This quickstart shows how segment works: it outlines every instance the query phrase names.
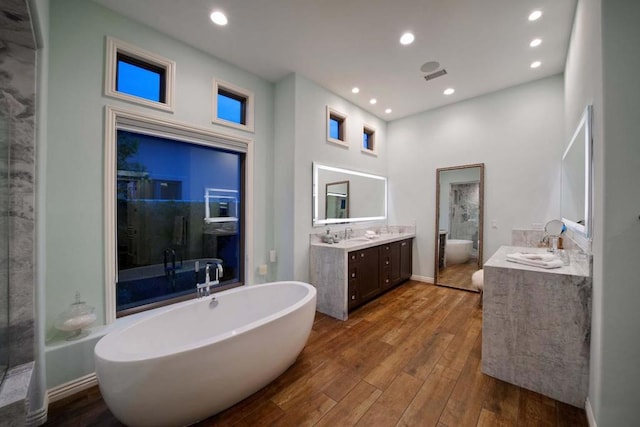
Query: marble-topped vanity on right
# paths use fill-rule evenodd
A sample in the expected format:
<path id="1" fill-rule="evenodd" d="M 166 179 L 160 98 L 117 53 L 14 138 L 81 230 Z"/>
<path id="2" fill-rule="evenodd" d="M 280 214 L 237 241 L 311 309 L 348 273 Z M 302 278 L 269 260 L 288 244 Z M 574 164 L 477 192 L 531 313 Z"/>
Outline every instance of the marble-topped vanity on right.
<path id="1" fill-rule="evenodd" d="M 570 265 L 548 270 L 507 261 L 506 255 L 514 252 L 539 253 L 547 252 L 542 248 L 502 246 L 484 265 L 482 371 L 491 376 L 578 407 L 584 407 L 588 386 L 590 343 L 592 278 L 589 257 L 577 250 L 567 251 L 570 256 Z"/>

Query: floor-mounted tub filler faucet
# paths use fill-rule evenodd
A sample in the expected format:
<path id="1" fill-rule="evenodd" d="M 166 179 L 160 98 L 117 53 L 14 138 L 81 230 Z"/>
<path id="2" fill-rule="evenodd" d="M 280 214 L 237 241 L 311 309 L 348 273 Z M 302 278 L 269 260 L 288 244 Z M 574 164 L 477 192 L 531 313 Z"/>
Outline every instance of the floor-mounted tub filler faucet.
<path id="1" fill-rule="evenodd" d="M 210 290 L 212 286 L 215 286 L 219 284 L 219 280 L 223 273 L 223 268 L 221 263 L 217 263 L 207 262 L 205 266 L 205 281 L 202 283 L 197 283 L 198 278 L 199 266 L 199 261 L 195 261 L 195 267 L 196 287 L 197 297 L 199 298 L 203 296 L 208 296 L 211 294 Z M 211 281 L 211 267 L 215 265 L 214 273 L 215 279 Z"/>

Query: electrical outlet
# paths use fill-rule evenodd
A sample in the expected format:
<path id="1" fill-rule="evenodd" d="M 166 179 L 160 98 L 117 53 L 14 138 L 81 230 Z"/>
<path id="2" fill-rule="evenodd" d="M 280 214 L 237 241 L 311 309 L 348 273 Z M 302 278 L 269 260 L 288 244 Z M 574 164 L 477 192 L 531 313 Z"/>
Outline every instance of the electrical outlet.
<path id="1" fill-rule="evenodd" d="M 491 222 L 491 226 L 493 229 L 497 229 L 498 227 L 497 222 L 496 220 L 492 220 Z"/>
<path id="2" fill-rule="evenodd" d="M 277 254 L 276 250 L 270 250 L 269 253 L 269 258 L 271 263 L 273 263 L 277 262 Z"/>

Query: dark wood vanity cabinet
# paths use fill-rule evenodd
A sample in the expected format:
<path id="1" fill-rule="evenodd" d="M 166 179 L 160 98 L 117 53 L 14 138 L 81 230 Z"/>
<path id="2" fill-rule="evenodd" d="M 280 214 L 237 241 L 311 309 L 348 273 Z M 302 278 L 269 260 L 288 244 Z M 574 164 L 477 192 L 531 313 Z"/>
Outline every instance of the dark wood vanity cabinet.
<path id="1" fill-rule="evenodd" d="M 380 276 L 381 286 L 383 289 L 387 289 L 401 282 L 400 269 L 401 271 L 400 242 L 393 242 L 379 246 L 380 264 L 379 266 L 380 270 Z"/>
<path id="2" fill-rule="evenodd" d="M 408 239 L 400 242 L 400 281 L 404 281 L 410 279 L 412 272 L 412 239 Z"/>
<path id="3" fill-rule="evenodd" d="M 367 302 L 386 290 L 410 278 L 412 271 L 412 244 L 411 239 L 406 239 L 348 253 L 348 309 L 353 308 Z"/>
<path id="4" fill-rule="evenodd" d="M 349 252 L 349 262 L 348 266 L 349 282 L 349 308 L 356 306 L 365 301 L 370 299 L 380 291 L 380 287 L 378 270 L 379 260 L 379 252 L 377 247 L 373 247 L 356 251 Z"/>

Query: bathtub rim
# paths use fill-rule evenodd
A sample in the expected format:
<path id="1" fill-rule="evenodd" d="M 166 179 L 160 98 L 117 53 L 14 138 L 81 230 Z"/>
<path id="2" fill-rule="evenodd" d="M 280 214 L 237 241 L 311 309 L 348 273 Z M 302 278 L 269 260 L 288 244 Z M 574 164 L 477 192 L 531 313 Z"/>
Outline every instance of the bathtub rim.
<path id="1" fill-rule="evenodd" d="M 166 350 L 162 351 L 131 352 L 121 351 L 121 345 L 117 341 L 119 336 L 143 322 L 151 321 L 155 318 L 193 304 L 210 304 L 211 297 L 193 299 L 175 304 L 166 310 L 142 317 L 122 328 L 109 332 L 99 339 L 94 348 L 94 357 L 103 362 L 110 363 L 151 361 L 173 356 L 190 351 L 196 351 L 207 346 L 223 341 L 232 337 L 241 336 L 261 325 L 274 321 L 301 308 L 317 297 L 317 289 L 309 283 L 298 281 L 279 281 L 253 285 L 246 285 L 226 290 L 212 295 L 213 297 L 249 291 L 256 288 L 267 287 L 282 284 L 289 284 L 300 285 L 307 289 L 307 294 L 294 304 L 269 315 L 248 323 L 239 328 L 228 331 Z"/>
<path id="2" fill-rule="evenodd" d="M 473 240 L 465 239 L 447 239 L 445 242 L 445 244 L 449 242 L 451 242 L 454 246 L 456 245 L 469 244 L 473 244 Z"/>

